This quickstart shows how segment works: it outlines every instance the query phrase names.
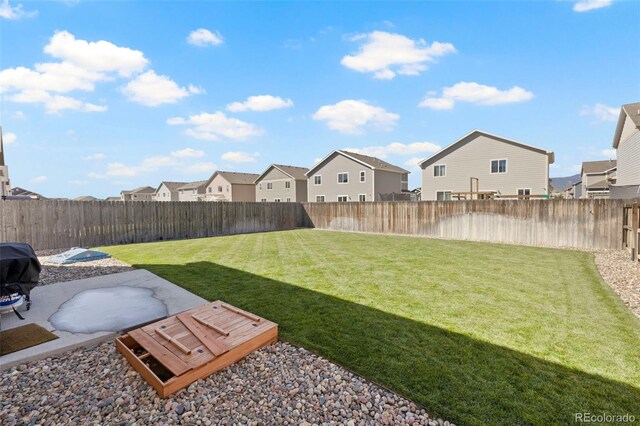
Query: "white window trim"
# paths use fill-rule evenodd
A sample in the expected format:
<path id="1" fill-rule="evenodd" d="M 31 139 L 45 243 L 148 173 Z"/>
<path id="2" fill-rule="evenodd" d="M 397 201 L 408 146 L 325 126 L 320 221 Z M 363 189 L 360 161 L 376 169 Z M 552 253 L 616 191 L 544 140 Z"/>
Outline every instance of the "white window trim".
<path id="1" fill-rule="evenodd" d="M 262 198 L 261 201 L 262 202 L 267 202 L 267 199 L 266 198 Z"/>
<path id="2" fill-rule="evenodd" d="M 281 202 L 281 199 L 279 198 L 274 198 L 274 202 Z"/>
<path id="3" fill-rule="evenodd" d="M 324 195 L 316 195 L 316 202 L 326 202 L 326 196 Z M 323 197 L 323 201 L 318 201 L 318 197 Z"/>
<path id="4" fill-rule="evenodd" d="M 359 173 L 359 182 L 362 183 L 366 183 L 366 170 L 361 170 Z"/>
<path id="5" fill-rule="evenodd" d="M 348 184 L 350 179 L 349 176 L 349 172 L 338 172 L 337 175 L 337 183 L 340 184 Z M 342 174 L 346 174 L 347 176 L 347 182 L 340 182 L 339 180 L 339 176 Z"/>
<path id="6" fill-rule="evenodd" d="M 436 190 L 435 193 L 435 200 L 438 201 L 451 201 L 453 200 L 452 193 L 453 195 L 453 191 L 451 190 Z M 442 192 L 444 193 L 448 192 L 451 193 L 451 199 L 449 200 L 438 200 L 438 192 Z"/>
<path id="7" fill-rule="evenodd" d="M 322 175 L 317 175 L 317 174 L 313 176 L 313 184 L 314 186 L 318 186 L 322 185 Z M 320 183 L 316 183 L 315 180 L 316 177 L 319 177 L 320 179 Z"/>
<path id="8" fill-rule="evenodd" d="M 273 190 L 273 182 L 266 182 L 267 186 L 267 190 Z"/>
<path id="9" fill-rule="evenodd" d="M 446 163 L 441 163 L 443 164 L 434 164 L 434 172 L 433 177 L 435 178 L 446 177 L 446 171 L 447 167 Z M 435 168 L 439 166 L 444 166 L 444 175 L 436 176 L 435 173 Z"/>
<path id="10" fill-rule="evenodd" d="M 490 174 L 507 174 L 509 169 L 508 163 L 508 159 L 504 158 L 499 158 L 501 159 L 491 159 L 490 162 Z M 495 161 L 502 161 L 504 160 L 505 162 L 505 167 L 506 171 L 504 172 L 499 172 L 499 171 L 494 173 L 492 170 L 492 163 Z M 498 169 L 500 168 L 498 163 Z"/>
<path id="11" fill-rule="evenodd" d="M 336 199 L 338 203 L 339 202 L 349 202 L 349 196 L 347 195 L 338 195 Z M 346 198 L 346 201 L 342 201 L 338 200 L 342 197 Z"/>
<path id="12" fill-rule="evenodd" d="M 287 197 L 286 202 L 291 202 L 291 198 L 289 197 Z"/>
<path id="13" fill-rule="evenodd" d="M 358 202 L 366 202 L 366 194 L 358 194 Z M 360 201 L 360 197 L 363 196 L 364 196 L 365 200 L 364 201 Z"/>
<path id="14" fill-rule="evenodd" d="M 291 189 L 291 181 L 287 180 L 285 180 L 285 189 Z"/>
<path id="15" fill-rule="evenodd" d="M 531 195 L 531 188 L 517 188 L 516 193 L 517 193 L 521 190 L 524 191 L 528 190 L 529 191 L 529 195 Z M 519 195 L 520 195 L 520 194 L 516 194 Z M 525 195 L 527 194 L 522 194 Z"/>

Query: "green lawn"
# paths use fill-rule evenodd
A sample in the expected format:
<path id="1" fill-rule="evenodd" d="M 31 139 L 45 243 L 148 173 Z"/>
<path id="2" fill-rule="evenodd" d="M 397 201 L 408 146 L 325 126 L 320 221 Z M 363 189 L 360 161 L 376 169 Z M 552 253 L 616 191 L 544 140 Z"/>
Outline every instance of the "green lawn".
<path id="1" fill-rule="evenodd" d="M 279 323 L 281 339 L 304 347 L 400 393 L 425 407 L 429 413 L 462 424 L 536 424 L 573 423 L 575 412 L 619 414 L 631 413 L 640 419 L 640 324 L 599 276 L 590 253 L 481 243 L 307 230 L 290 231 L 108 247 L 104 250 L 131 264 L 157 274 L 209 300 L 221 299 Z"/>

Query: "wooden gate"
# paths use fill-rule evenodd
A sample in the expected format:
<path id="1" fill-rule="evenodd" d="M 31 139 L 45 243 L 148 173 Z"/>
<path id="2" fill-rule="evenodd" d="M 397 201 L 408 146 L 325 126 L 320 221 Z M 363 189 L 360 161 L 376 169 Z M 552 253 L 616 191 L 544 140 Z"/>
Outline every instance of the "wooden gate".
<path id="1" fill-rule="evenodd" d="M 640 203 L 626 204 L 623 209 L 623 224 L 622 235 L 623 247 L 629 250 L 631 254 L 631 259 L 634 261 L 640 261 Z"/>

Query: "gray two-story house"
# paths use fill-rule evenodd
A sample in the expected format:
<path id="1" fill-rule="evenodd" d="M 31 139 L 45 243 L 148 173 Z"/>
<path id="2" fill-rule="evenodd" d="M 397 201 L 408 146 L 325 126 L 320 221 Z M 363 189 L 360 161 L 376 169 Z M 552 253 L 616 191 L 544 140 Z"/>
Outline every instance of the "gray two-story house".
<path id="1" fill-rule="evenodd" d="M 174 201 L 179 201 L 179 188 L 187 183 L 185 182 L 173 182 L 163 181 L 158 187 L 153 195 L 153 201 L 159 201 L 163 202 Z"/>
<path id="2" fill-rule="evenodd" d="M 536 147 L 478 130 L 474 130 L 441 150 L 420 162 L 422 173 L 421 200 L 442 200 L 488 198 L 520 198 L 549 196 L 549 165 L 554 162 L 554 153 L 545 149 Z"/>
<path id="3" fill-rule="evenodd" d="M 306 173 L 309 202 L 350 202 L 381 201 L 386 195 L 404 193 L 408 192 L 408 179 L 409 171 L 374 157 L 343 150 L 335 150 L 315 165 Z"/>
<path id="4" fill-rule="evenodd" d="M 256 201 L 267 202 L 307 202 L 307 179 L 304 173 L 308 172 L 308 168 L 276 164 L 272 164 L 255 180 L 256 190 Z"/>
<path id="5" fill-rule="evenodd" d="M 125 190 L 121 191 L 121 201 L 151 201 L 154 199 L 153 197 L 156 191 L 157 190 L 149 186 L 145 186 L 143 187 L 139 187 L 132 190 Z"/>
<path id="6" fill-rule="evenodd" d="M 616 160 L 602 160 L 598 161 L 590 161 L 582 163 L 581 174 L 581 181 L 577 183 L 578 190 L 574 194 L 574 198 L 593 199 L 602 199 L 609 198 L 610 190 L 611 185 L 616 182 L 617 172 L 617 164 Z"/>
<path id="7" fill-rule="evenodd" d="M 179 187 L 178 190 L 178 197 L 179 201 L 202 201 L 204 197 L 206 191 L 206 187 L 209 181 L 207 180 L 201 181 L 191 182 Z"/>
<path id="8" fill-rule="evenodd" d="M 203 199 L 206 201 L 234 201 L 255 202 L 256 192 L 254 181 L 260 176 L 258 174 L 220 171 L 216 171 L 207 182 L 205 195 Z"/>
<path id="9" fill-rule="evenodd" d="M 611 198 L 640 198 L 640 103 L 622 105 L 613 141 L 613 146 L 617 151 L 617 175 L 616 182 L 610 186 L 610 194 Z"/>

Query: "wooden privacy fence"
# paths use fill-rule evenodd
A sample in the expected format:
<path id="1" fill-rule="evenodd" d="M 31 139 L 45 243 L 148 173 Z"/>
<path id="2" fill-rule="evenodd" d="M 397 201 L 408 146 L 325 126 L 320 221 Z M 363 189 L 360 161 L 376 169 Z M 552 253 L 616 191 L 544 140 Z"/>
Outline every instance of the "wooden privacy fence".
<path id="1" fill-rule="evenodd" d="M 540 246 L 581 248 L 588 249 L 620 249 L 622 245 L 621 234 L 624 200 L 470 200 L 466 201 L 382 202 L 358 203 L 304 203 L 304 208 L 313 226 L 317 228 L 348 231 L 413 235 L 438 238 L 496 242 Z"/>
<path id="2" fill-rule="evenodd" d="M 636 261 L 640 261 L 640 203 L 634 203 L 632 204 L 628 204 L 623 207 L 622 245 L 630 251 L 632 260 Z"/>
<path id="3" fill-rule="evenodd" d="M 117 202 L 95 201 L 88 202 L 53 200 L 0 200 L 0 242 L 27 242 L 38 250 L 78 246 L 85 247 L 201 237 L 291 229 L 307 225 L 304 211 L 299 203 L 199 202 Z"/>

